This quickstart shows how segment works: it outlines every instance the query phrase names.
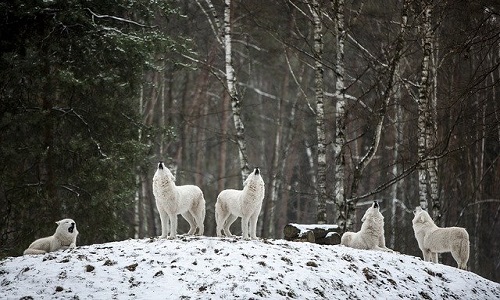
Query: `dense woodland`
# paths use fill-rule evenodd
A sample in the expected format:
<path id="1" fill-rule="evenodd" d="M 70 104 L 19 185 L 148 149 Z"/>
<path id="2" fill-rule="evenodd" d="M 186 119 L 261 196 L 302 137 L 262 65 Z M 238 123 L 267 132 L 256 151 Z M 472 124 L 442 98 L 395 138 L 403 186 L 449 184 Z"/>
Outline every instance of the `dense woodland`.
<path id="1" fill-rule="evenodd" d="M 374 0 L 266 0 L 121 1 L 71 0 L 63 1 L 15 0 L 0 2 L 0 256 L 20 255 L 33 239 L 52 234 L 56 221 L 69 216 L 77 221 L 80 245 L 127 239 L 159 236 L 161 229 L 152 191 L 152 178 L 159 161 L 164 161 L 177 177 L 177 184 L 196 184 L 203 190 L 207 204 L 206 235 L 215 235 L 214 206 L 218 192 L 226 188 L 241 188 L 243 179 L 254 166 L 260 167 L 266 184 L 266 195 L 258 226 L 258 235 L 265 238 L 282 238 L 284 226 L 289 222 L 338 224 L 342 230 L 359 230 L 361 215 L 373 200 L 379 200 L 384 214 L 387 246 L 405 254 L 421 256 L 411 227 L 412 211 L 418 204 L 427 208 L 440 226 L 465 226 L 471 237 L 470 271 L 500 282 L 500 130 L 500 6 L 497 1 Z M 446 253 L 440 260 L 454 266 L 452 257 Z M 187 223 L 180 220 L 180 230 L 186 232 Z"/>

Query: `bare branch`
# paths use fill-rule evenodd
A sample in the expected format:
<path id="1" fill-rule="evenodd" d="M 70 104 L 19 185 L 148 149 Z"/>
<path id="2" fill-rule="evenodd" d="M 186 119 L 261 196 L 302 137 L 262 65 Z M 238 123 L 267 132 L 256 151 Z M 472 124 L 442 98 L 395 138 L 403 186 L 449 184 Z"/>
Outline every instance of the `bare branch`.
<path id="1" fill-rule="evenodd" d="M 130 20 L 127 19 L 114 16 L 106 15 L 101 15 L 94 13 L 91 9 L 87 8 L 85 9 L 91 13 L 93 18 L 105 19 L 106 18 L 135 25 L 140 27 L 149 28 L 155 28 L 158 26 L 151 26 L 143 24 Z"/>
<path id="2" fill-rule="evenodd" d="M 200 8 L 207 18 L 207 20 L 216 38 L 217 42 L 221 45 L 223 44 L 221 36 L 221 27 L 220 22 L 214 7 L 211 1 L 209 0 L 205 0 L 214 19 L 213 23 L 212 20 L 208 12 L 207 11 L 200 2 L 201 1 L 197 0 L 196 2 Z"/>

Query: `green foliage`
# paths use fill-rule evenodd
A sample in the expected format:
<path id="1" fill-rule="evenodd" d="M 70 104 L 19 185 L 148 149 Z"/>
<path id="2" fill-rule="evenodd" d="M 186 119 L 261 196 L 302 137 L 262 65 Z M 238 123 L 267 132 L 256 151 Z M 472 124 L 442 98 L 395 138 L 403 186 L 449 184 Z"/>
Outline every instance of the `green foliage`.
<path id="1" fill-rule="evenodd" d="M 168 7 L 165 1 L 120 1 L 80 0 L 60 1 L 33 0 L 29 1 L 9 1 L 0 3 L 0 242 L 0 255 L 19 255 L 34 238 L 52 234 L 55 228 L 54 222 L 67 216 L 76 220 L 80 232 L 79 245 L 130 237 L 123 221 L 132 218 L 132 203 L 136 189 L 135 167 L 144 163 L 150 147 L 139 142 L 138 131 L 142 127 L 138 100 L 138 90 L 142 82 L 145 68 L 157 65 L 158 57 L 166 57 L 175 51 L 185 51 L 187 43 L 175 40 L 165 35 L 162 26 L 167 23 L 167 17 L 175 12 Z M 160 129 L 147 129 L 155 133 Z"/>

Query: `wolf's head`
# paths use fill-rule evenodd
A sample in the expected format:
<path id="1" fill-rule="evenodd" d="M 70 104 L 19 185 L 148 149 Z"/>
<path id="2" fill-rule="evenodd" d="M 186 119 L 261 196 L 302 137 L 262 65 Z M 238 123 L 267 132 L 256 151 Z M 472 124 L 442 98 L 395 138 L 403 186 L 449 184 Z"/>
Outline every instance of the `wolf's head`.
<path id="1" fill-rule="evenodd" d="M 368 208 L 361 220 L 363 222 L 365 222 L 366 219 L 370 217 L 375 218 L 383 219 L 383 215 L 380 212 L 380 207 L 377 201 L 374 201 L 371 207 Z"/>
<path id="2" fill-rule="evenodd" d="M 154 176 L 153 180 L 160 180 L 165 181 L 165 180 L 169 182 L 175 183 L 175 178 L 171 172 L 165 165 L 161 160 L 158 164 L 158 167 Z"/>
<path id="3" fill-rule="evenodd" d="M 252 173 L 248 176 L 244 183 L 244 190 L 252 191 L 253 193 L 257 193 L 264 195 L 264 182 L 261 176 L 260 171 L 258 167 L 256 167 Z"/>
<path id="4" fill-rule="evenodd" d="M 70 219 L 63 219 L 55 223 L 59 225 L 57 226 L 56 232 L 62 235 L 67 236 L 73 236 L 78 234 L 78 232 L 76 228 L 76 223 L 74 220 Z"/>
<path id="5" fill-rule="evenodd" d="M 252 173 L 248 176 L 244 183 L 244 187 L 245 186 L 251 181 L 262 181 L 263 184 L 263 182 L 262 177 L 261 177 L 259 168 L 257 166 Z"/>
<path id="6" fill-rule="evenodd" d="M 423 224 L 426 223 L 434 223 L 428 212 L 424 210 L 419 206 L 417 206 L 413 212 L 414 213 L 414 217 L 412 221 L 413 224 L 417 224 L 419 223 Z"/>

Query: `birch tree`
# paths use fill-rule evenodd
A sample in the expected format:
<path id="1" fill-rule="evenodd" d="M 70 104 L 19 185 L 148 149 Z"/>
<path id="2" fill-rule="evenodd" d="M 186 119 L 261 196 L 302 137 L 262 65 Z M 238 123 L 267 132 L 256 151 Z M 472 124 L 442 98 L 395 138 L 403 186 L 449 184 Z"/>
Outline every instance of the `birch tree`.
<path id="1" fill-rule="evenodd" d="M 334 167 L 334 176 L 335 180 L 334 193 L 335 201 L 337 208 L 337 222 L 341 229 L 351 228 L 353 224 L 346 224 L 348 210 L 345 195 L 344 187 L 345 173 L 345 167 L 344 146 L 346 143 L 346 103 L 344 79 L 345 75 L 344 58 L 344 49 L 346 34 L 344 20 L 344 0 L 336 0 L 332 1 L 335 18 L 336 52 L 336 61 L 335 72 L 336 76 L 335 89 L 335 101 L 336 107 L 335 118 L 336 122 L 335 135 L 335 141 L 333 145 L 333 151 L 335 156 Z"/>
<path id="2" fill-rule="evenodd" d="M 395 176 L 400 173 L 400 167 L 398 163 L 400 156 L 400 148 L 403 141 L 403 130 L 404 132 L 403 117 L 402 100 L 402 82 L 394 82 L 394 89 L 395 113 L 394 117 L 396 121 L 394 125 L 394 144 L 392 145 L 393 149 L 393 163 L 392 172 Z M 392 231 L 390 236 L 389 247 L 394 248 L 396 239 L 396 226 L 397 228 L 396 220 L 397 206 L 400 201 L 398 199 L 401 182 L 396 180 L 391 189 L 391 217 L 390 222 Z M 404 33 L 408 23 L 408 14 L 409 0 L 404 0 L 403 6 L 401 28 L 401 33 Z M 397 79 L 401 77 L 401 64 L 397 64 L 394 75 Z M 406 225 L 405 218 L 402 218 L 403 224 Z"/>
<path id="3" fill-rule="evenodd" d="M 324 88 L 323 83 L 324 71 L 322 59 L 323 47 L 323 39 L 321 15 L 321 11 L 320 6 L 317 0 L 313 0 L 311 10 L 313 18 L 314 28 L 314 56 L 315 78 L 316 115 L 317 152 L 317 187 L 318 191 L 317 206 L 317 223 L 322 224 L 326 223 L 326 204 L 327 200 L 326 179 L 326 139 L 324 109 Z"/>
<path id="4" fill-rule="evenodd" d="M 431 62 L 433 51 L 433 33 L 431 21 L 432 19 L 432 1 L 426 0 L 421 2 L 423 11 L 422 12 L 421 30 L 423 55 L 421 65 L 421 78 L 418 90 L 418 98 L 417 102 L 418 110 L 418 153 L 419 165 L 418 169 L 419 187 L 419 201 L 422 208 L 427 209 L 429 205 L 428 201 L 431 201 L 434 219 L 439 218 L 439 202 L 437 192 L 437 164 L 435 159 L 431 158 L 431 152 L 435 146 L 436 122 L 432 115 L 434 102 L 431 98 L 432 78 Z"/>
<path id="5" fill-rule="evenodd" d="M 243 183 L 250 172 L 248 161 L 244 124 L 241 117 L 241 102 L 237 91 L 235 73 L 233 65 L 232 44 L 232 15 L 231 17 L 232 12 L 231 8 L 232 4 L 232 0 L 225 0 L 224 19 L 224 39 L 225 63 L 227 90 L 230 97 L 234 124 L 236 131 L 236 140 L 238 148 L 240 167 Z"/>

